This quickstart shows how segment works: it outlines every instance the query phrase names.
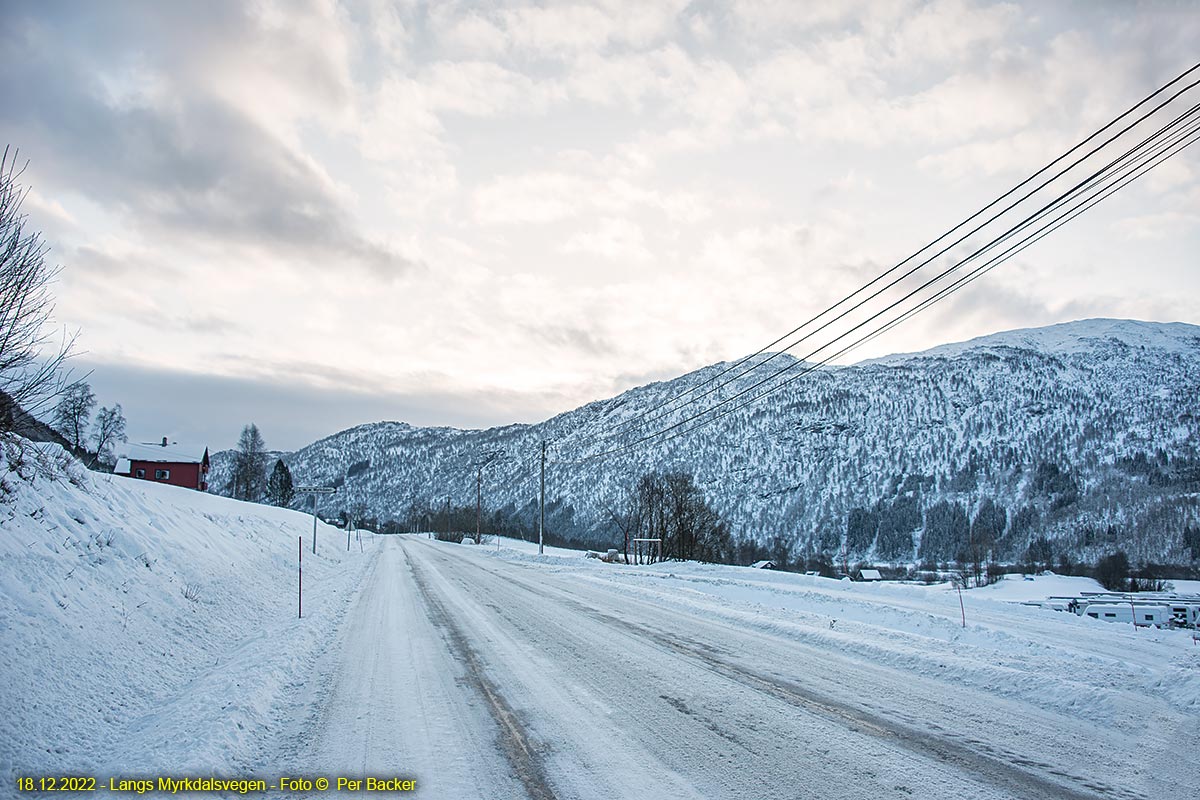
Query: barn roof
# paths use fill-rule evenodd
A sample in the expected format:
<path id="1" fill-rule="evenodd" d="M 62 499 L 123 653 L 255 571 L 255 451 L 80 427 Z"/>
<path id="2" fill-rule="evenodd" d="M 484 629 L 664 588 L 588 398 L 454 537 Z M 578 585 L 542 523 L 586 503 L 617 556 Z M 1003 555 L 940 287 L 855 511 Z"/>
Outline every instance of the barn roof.
<path id="1" fill-rule="evenodd" d="M 860 572 L 860 576 L 862 580 L 883 580 L 880 571 L 876 569 L 862 569 Z"/>

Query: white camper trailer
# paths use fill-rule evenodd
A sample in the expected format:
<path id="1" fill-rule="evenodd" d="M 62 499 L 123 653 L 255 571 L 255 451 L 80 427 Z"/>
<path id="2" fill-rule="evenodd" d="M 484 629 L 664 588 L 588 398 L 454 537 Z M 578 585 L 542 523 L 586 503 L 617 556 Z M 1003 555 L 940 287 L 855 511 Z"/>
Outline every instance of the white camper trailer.
<path id="1" fill-rule="evenodd" d="M 1111 622 L 1119 622 L 1127 624 L 1131 623 L 1131 616 L 1137 626 L 1148 626 L 1161 627 L 1167 625 L 1171 619 L 1171 611 L 1168 606 L 1139 604 L 1131 605 L 1127 603 L 1090 603 L 1085 610 L 1085 616 Z"/>
<path id="2" fill-rule="evenodd" d="M 1200 627 L 1200 603 L 1172 601 L 1170 605 L 1171 623 L 1177 627 L 1186 627 L 1195 628 Z"/>

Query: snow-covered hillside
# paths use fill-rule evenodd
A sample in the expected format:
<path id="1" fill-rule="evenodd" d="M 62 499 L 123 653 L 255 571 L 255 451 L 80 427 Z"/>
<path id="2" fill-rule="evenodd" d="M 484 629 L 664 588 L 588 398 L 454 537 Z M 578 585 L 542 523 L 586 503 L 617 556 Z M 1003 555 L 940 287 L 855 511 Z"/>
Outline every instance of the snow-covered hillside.
<path id="1" fill-rule="evenodd" d="M 35 445 L 15 437 L 0 442 L 0 670 L 5 678 L 0 700 L 0 779 L 11 788 L 17 775 L 145 773 L 201 774 L 208 770 L 234 771 L 253 760 L 263 739 L 292 700 L 310 702 L 311 696 L 291 697 L 298 681 L 334 634 L 368 558 L 358 552 L 346 553 L 341 531 L 321 525 L 318 556 L 311 555 L 312 518 L 291 510 L 249 504 L 188 490 L 88 472 L 55 445 Z M 304 541 L 305 619 L 297 620 L 297 536 Z"/>
<path id="2" fill-rule="evenodd" d="M 643 386 L 533 425 L 516 425 L 480 431 L 414 427 L 398 422 L 368 423 L 331 436 L 285 457 L 299 481 L 344 483 L 341 507 L 362 506 L 379 519 L 402 519 L 411 508 L 474 504 L 476 464 L 495 450 L 507 455 L 484 470 L 485 505 L 533 528 L 538 442 L 550 441 L 548 525 L 558 533 L 599 540 L 612 535 L 606 509 L 646 470 L 688 469 L 739 535 L 765 542 L 780 537 L 800 550 L 888 560 L 951 559 L 963 548 L 977 519 L 992 526 L 998 558 L 1021 558 L 1032 542 L 1045 557 L 1095 558 L 1120 546 L 1135 560 L 1186 562 L 1200 558 L 1200 326 L 1098 319 L 1006 333 L 846 367 L 822 369 L 694 433 L 649 443 L 616 456 L 578 463 L 581 457 L 635 440 L 695 412 L 668 414 L 646 426 L 620 426 L 724 368 L 720 363 L 674 380 Z M 725 397 L 790 359 L 781 355 L 722 393 Z M 218 455 L 217 488 L 229 458 Z"/>

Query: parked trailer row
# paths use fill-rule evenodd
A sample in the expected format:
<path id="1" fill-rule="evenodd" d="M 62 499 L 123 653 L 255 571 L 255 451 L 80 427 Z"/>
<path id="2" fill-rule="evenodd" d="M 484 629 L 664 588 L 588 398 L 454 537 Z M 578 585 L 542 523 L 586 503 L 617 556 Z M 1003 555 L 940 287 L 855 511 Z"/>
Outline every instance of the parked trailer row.
<path id="1" fill-rule="evenodd" d="M 1055 596 L 1043 601 L 1031 601 L 1028 605 L 1068 612 L 1101 620 L 1128 624 L 1132 621 L 1139 626 L 1200 628 L 1200 595 L 1167 593 L 1141 593 L 1134 595 L 1106 592 L 1086 592 L 1076 596 Z"/>

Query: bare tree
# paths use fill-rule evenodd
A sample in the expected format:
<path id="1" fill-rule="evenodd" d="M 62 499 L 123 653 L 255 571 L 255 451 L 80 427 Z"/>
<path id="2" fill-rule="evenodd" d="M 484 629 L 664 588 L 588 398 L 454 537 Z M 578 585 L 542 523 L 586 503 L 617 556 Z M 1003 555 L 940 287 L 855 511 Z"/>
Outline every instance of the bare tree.
<path id="1" fill-rule="evenodd" d="M 110 408 L 101 407 L 96 418 L 93 435 L 93 441 L 95 448 L 95 455 L 92 462 L 93 466 L 101 460 L 112 461 L 111 447 L 117 443 L 126 441 L 126 421 L 123 415 L 121 406 L 119 403 Z"/>
<path id="2" fill-rule="evenodd" d="M 18 407 L 33 415 L 47 407 L 62 392 L 67 380 L 64 362 L 71 355 L 77 334 L 64 334 L 60 343 L 52 345 L 54 337 L 49 328 L 54 305 L 49 286 L 60 270 L 47 266 L 45 258 L 49 249 L 39 232 L 27 230 L 28 217 L 20 210 L 27 191 L 18 182 L 24 168 L 17 169 L 17 153 L 6 147 L 0 159 L 0 431 L 12 430 Z"/>
<path id="3" fill-rule="evenodd" d="M 609 518 L 623 536 L 623 547 L 624 563 L 630 563 L 630 549 L 631 539 L 637 536 L 642 526 L 642 518 L 644 510 L 640 502 L 637 487 L 626 488 L 614 503 L 605 503 L 604 509 Z"/>
<path id="4" fill-rule="evenodd" d="M 661 539 L 661 553 L 664 558 L 726 563 L 732 560 L 734 551 L 731 534 L 718 513 L 709 504 L 690 473 L 680 471 L 665 473 L 652 472 L 643 475 L 630 493 L 626 509 L 608 512 L 616 525 L 623 530 L 632 528 L 638 536 Z"/>
<path id="5" fill-rule="evenodd" d="M 72 384 L 65 389 L 55 409 L 53 427 L 66 438 L 75 450 L 84 449 L 92 411 L 96 403 L 95 397 L 87 383 L 81 381 Z"/>
<path id="6" fill-rule="evenodd" d="M 267 457 L 265 443 L 259 430 L 254 423 L 245 426 L 239 438 L 238 451 L 235 455 L 230 485 L 233 498 L 258 502 L 263 498 L 267 488 L 267 477 L 266 473 Z"/>

